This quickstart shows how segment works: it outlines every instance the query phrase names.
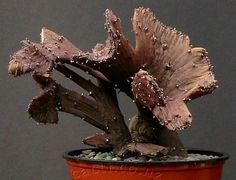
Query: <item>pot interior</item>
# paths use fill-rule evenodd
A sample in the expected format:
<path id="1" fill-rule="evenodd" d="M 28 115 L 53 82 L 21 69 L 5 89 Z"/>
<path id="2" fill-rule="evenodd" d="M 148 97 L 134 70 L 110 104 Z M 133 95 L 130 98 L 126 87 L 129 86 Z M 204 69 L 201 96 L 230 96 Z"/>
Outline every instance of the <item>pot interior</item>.
<path id="1" fill-rule="evenodd" d="M 89 148 L 87 149 L 82 149 L 69 151 L 64 153 L 63 156 L 66 160 L 75 161 L 75 162 L 94 163 L 99 164 L 118 165 L 134 165 L 141 166 L 145 165 L 145 166 L 149 165 L 151 166 L 155 165 L 162 166 L 169 165 L 167 166 L 172 166 L 188 164 L 189 165 L 193 164 L 195 165 L 201 163 L 210 163 L 210 164 L 214 163 L 223 162 L 229 158 L 229 155 L 224 153 L 206 150 L 196 149 L 189 149 L 188 152 L 190 154 L 198 154 L 212 156 L 218 156 L 215 158 L 203 160 L 184 160 L 178 161 L 174 160 L 162 161 L 154 161 L 148 162 L 134 161 L 130 162 L 126 161 L 120 161 L 104 160 L 100 160 L 81 158 L 77 156 L 80 154 L 81 154 L 81 152 L 86 150 L 90 150 L 90 149 L 96 152 L 100 151 L 103 152 L 107 152 L 100 149 L 93 148 Z"/>

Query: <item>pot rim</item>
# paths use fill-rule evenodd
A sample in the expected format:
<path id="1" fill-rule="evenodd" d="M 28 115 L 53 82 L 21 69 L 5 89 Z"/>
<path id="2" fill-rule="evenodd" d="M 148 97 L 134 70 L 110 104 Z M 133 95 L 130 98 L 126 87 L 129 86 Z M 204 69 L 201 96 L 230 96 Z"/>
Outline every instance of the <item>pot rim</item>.
<path id="1" fill-rule="evenodd" d="M 86 148 L 82 149 L 78 149 L 64 152 L 63 154 L 63 158 L 67 160 L 76 162 L 81 163 L 95 164 L 110 165 L 123 165 L 142 166 L 156 166 L 156 165 L 160 166 L 164 166 L 169 165 L 167 166 L 186 165 L 195 165 L 205 163 L 205 164 L 209 164 L 224 163 L 228 158 L 229 160 L 229 155 L 226 153 L 219 152 L 208 150 L 199 149 L 193 148 L 189 148 L 187 149 L 188 153 L 192 153 L 205 155 L 209 155 L 218 156 L 217 158 L 202 160 L 191 160 L 171 161 L 154 161 L 146 162 L 130 161 L 132 162 L 126 161 L 121 161 L 103 160 L 99 160 L 80 158 L 76 156 L 76 155 L 85 150 L 89 150 L 105 152 L 107 150 L 104 150 L 96 148 Z"/>

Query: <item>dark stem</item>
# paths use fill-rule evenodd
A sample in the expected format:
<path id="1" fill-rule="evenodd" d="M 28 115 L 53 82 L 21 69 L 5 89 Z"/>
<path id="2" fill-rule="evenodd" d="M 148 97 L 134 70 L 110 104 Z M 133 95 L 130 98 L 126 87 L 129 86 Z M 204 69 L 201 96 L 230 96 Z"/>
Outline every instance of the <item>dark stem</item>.
<path id="1" fill-rule="evenodd" d="M 152 143 L 162 146 L 175 149 L 174 153 L 182 156 L 186 156 L 186 150 L 183 145 L 179 137 L 177 132 L 169 130 L 165 127 L 159 124 L 158 120 L 153 117 L 153 114 L 146 108 L 144 108 L 138 104 L 137 105 L 139 112 L 139 114 L 134 117 L 131 121 L 129 126 L 130 128 L 131 133 L 134 139 L 139 142 Z"/>
<path id="2" fill-rule="evenodd" d="M 102 130 L 107 131 L 106 128 L 106 124 L 103 119 L 103 118 L 100 113 L 98 106 L 98 105 L 95 101 L 85 97 L 85 96 L 79 94 L 74 91 L 68 90 L 64 88 L 60 87 L 57 93 L 57 95 L 60 99 L 61 111 L 63 111 L 69 113 L 82 118 L 84 120 L 94 126 Z"/>
<path id="3" fill-rule="evenodd" d="M 65 77 L 69 78 L 71 80 L 75 83 L 77 84 L 84 89 L 89 92 L 91 92 L 91 96 L 98 91 L 98 87 L 95 85 L 89 80 L 87 80 L 82 77 L 81 76 L 70 69 L 63 65 L 57 64 L 54 68 L 60 72 L 65 75 Z"/>
<path id="4" fill-rule="evenodd" d="M 104 116 L 104 120 L 106 121 L 107 125 L 107 129 L 109 133 L 110 135 L 111 133 L 111 141 L 113 145 L 113 151 L 117 154 L 122 154 L 124 150 L 126 145 L 132 141 L 131 135 L 126 124 L 125 123 L 124 118 L 122 114 L 118 105 L 117 97 L 115 89 L 109 84 L 105 82 L 101 82 L 100 84 L 102 96 L 99 97 L 98 101 L 101 106 L 102 107 L 101 112 Z"/>
<path id="5" fill-rule="evenodd" d="M 119 108 L 116 94 L 116 90 L 112 86 L 112 85 L 104 81 L 99 81 L 98 87 L 90 81 L 86 80 L 70 69 L 63 65 L 57 65 L 55 68 L 60 72 L 77 84 L 86 90 L 90 92 L 92 97 L 96 99 L 96 107 L 94 104 L 95 102 L 87 99 L 86 101 L 90 102 L 91 101 L 93 106 L 89 106 L 88 111 L 86 106 L 82 108 L 79 103 L 78 99 L 82 99 L 82 96 L 74 95 L 67 96 L 63 96 L 62 103 L 62 110 L 73 114 L 78 115 L 83 118 L 88 122 L 102 129 L 108 133 L 110 138 L 108 139 L 109 143 L 113 145 L 114 152 L 118 154 L 123 152 L 123 147 L 132 141 L 127 125 L 125 123 L 124 118 Z M 92 104 L 91 103 L 84 104 L 88 105 Z M 97 116 L 98 119 L 96 119 L 96 114 Z"/>

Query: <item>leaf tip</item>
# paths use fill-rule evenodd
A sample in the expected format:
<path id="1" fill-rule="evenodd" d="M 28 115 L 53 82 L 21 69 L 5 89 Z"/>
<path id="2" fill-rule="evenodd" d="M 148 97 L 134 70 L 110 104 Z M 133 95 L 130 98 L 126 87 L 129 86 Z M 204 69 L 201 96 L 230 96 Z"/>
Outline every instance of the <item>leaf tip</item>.
<path id="1" fill-rule="evenodd" d="M 20 62 L 17 62 L 13 61 L 9 63 L 8 69 L 8 73 L 11 74 L 16 77 L 17 76 L 18 76 L 22 74 L 22 70 Z"/>

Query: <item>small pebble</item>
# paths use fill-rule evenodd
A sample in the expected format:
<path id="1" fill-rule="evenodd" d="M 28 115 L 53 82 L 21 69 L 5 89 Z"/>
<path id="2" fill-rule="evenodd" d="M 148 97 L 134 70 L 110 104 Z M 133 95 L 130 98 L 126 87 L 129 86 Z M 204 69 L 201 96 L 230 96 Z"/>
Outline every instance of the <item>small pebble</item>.
<path id="1" fill-rule="evenodd" d="M 111 159 L 114 161 L 121 161 L 121 158 L 119 157 L 115 157 Z"/>
<path id="2" fill-rule="evenodd" d="M 97 160 L 100 159 L 101 159 L 99 155 L 96 155 L 93 159 Z"/>
<path id="3" fill-rule="evenodd" d="M 137 159 L 134 157 L 128 157 L 130 158 L 125 158 L 124 161 L 135 161 Z"/>
<path id="4" fill-rule="evenodd" d="M 105 158 L 109 155 L 108 154 L 106 151 L 105 153 L 103 153 L 99 156 L 103 159 Z"/>
<path id="5" fill-rule="evenodd" d="M 91 150 L 85 150 L 81 152 L 83 153 L 82 154 L 88 155 L 89 154 L 93 151 Z"/>
<path id="6" fill-rule="evenodd" d="M 94 152 L 89 153 L 86 157 L 86 158 L 90 158 L 94 156 L 95 156 L 96 153 Z"/>
<path id="7" fill-rule="evenodd" d="M 147 161 L 147 157 L 143 156 L 140 157 L 136 160 L 140 161 L 144 161 L 143 162 Z"/>
<path id="8" fill-rule="evenodd" d="M 112 157 L 110 156 L 108 156 L 104 159 L 107 160 L 112 160 Z"/>
<path id="9" fill-rule="evenodd" d="M 191 157 L 187 157 L 186 159 L 187 161 L 200 160 L 192 157 Z"/>

